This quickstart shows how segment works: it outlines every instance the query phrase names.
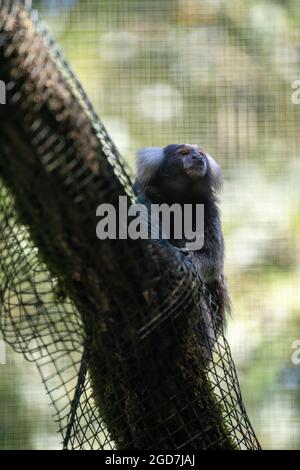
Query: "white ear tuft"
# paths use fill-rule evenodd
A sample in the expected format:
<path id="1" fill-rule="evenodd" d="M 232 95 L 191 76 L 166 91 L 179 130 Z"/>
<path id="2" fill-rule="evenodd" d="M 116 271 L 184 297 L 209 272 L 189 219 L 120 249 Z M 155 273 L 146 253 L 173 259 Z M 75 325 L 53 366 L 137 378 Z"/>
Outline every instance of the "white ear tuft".
<path id="1" fill-rule="evenodd" d="M 223 182 L 223 179 L 221 169 L 215 160 L 208 154 L 206 154 L 207 156 L 210 167 L 211 173 L 212 182 L 212 186 L 215 191 L 217 191 L 221 190 Z"/>
<path id="2" fill-rule="evenodd" d="M 151 178 L 159 168 L 163 160 L 164 156 L 164 152 L 163 148 L 157 147 L 151 147 L 147 148 L 143 148 L 137 152 L 136 165 L 136 170 L 137 174 L 136 176 L 139 183 L 144 186 L 148 183 Z"/>

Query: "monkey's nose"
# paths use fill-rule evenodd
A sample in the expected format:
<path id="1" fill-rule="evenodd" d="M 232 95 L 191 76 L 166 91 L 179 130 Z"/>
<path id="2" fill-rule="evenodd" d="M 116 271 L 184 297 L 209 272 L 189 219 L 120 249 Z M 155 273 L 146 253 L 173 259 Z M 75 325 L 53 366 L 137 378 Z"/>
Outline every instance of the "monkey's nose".
<path id="1" fill-rule="evenodd" d="M 191 156 L 191 160 L 195 163 L 197 162 L 198 164 L 202 164 L 204 163 L 204 159 L 201 155 L 197 154 L 192 154 Z"/>

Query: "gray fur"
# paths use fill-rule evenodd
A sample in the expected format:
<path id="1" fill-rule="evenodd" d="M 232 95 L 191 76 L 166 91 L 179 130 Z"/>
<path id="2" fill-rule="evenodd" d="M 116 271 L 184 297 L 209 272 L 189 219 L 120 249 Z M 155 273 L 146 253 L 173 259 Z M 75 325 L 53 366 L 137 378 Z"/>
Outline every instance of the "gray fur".
<path id="1" fill-rule="evenodd" d="M 207 153 L 206 154 L 209 164 L 211 171 L 211 183 L 214 190 L 218 192 L 222 189 L 223 183 L 223 179 L 221 169 L 215 160 Z"/>
<path id="2" fill-rule="evenodd" d="M 163 161 L 164 157 L 164 149 L 160 147 L 150 147 L 148 148 L 144 148 L 140 149 L 137 153 L 136 159 L 137 179 L 142 187 L 146 187 L 149 181 L 160 167 Z"/>

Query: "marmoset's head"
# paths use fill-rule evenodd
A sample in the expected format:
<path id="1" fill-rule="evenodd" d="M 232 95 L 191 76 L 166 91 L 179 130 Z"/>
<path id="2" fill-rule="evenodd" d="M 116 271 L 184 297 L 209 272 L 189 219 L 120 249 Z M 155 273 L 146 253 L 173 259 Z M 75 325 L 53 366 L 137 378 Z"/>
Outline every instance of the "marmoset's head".
<path id="1" fill-rule="evenodd" d="M 202 149 L 196 145 L 188 144 L 172 144 L 163 148 L 155 147 L 145 148 L 138 151 L 137 156 L 137 180 L 141 186 L 146 188 L 150 184 L 162 184 L 166 183 L 168 187 L 173 183 L 174 187 L 184 186 L 188 189 L 189 185 L 198 186 L 204 190 L 210 189 L 217 192 L 222 186 L 222 174 L 220 168 L 213 158 Z"/>

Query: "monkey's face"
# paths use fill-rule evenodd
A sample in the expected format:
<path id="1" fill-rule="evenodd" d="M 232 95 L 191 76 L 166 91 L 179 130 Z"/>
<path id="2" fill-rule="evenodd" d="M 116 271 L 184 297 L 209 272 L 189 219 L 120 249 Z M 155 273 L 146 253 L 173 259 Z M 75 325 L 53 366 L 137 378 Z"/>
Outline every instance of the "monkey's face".
<path id="1" fill-rule="evenodd" d="M 172 145 L 168 146 L 164 149 L 165 155 L 165 164 L 163 170 L 167 175 L 174 177 L 181 177 L 195 179 L 202 178 L 206 176 L 208 169 L 208 160 L 205 152 L 196 145 L 186 144 L 180 145 Z"/>
<path id="2" fill-rule="evenodd" d="M 141 188 L 148 191 L 152 190 L 158 192 L 167 192 L 174 195 L 179 199 L 183 193 L 187 194 L 192 191 L 200 192 L 208 194 L 211 190 L 216 192 L 221 188 L 222 180 L 222 176 L 220 168 L 214 159 L 197 145 L 187 144 L 173 144 L 165 147 L 166 148 L 154 147 L 141 149 L 137 154 L 137 180 Z"/>

